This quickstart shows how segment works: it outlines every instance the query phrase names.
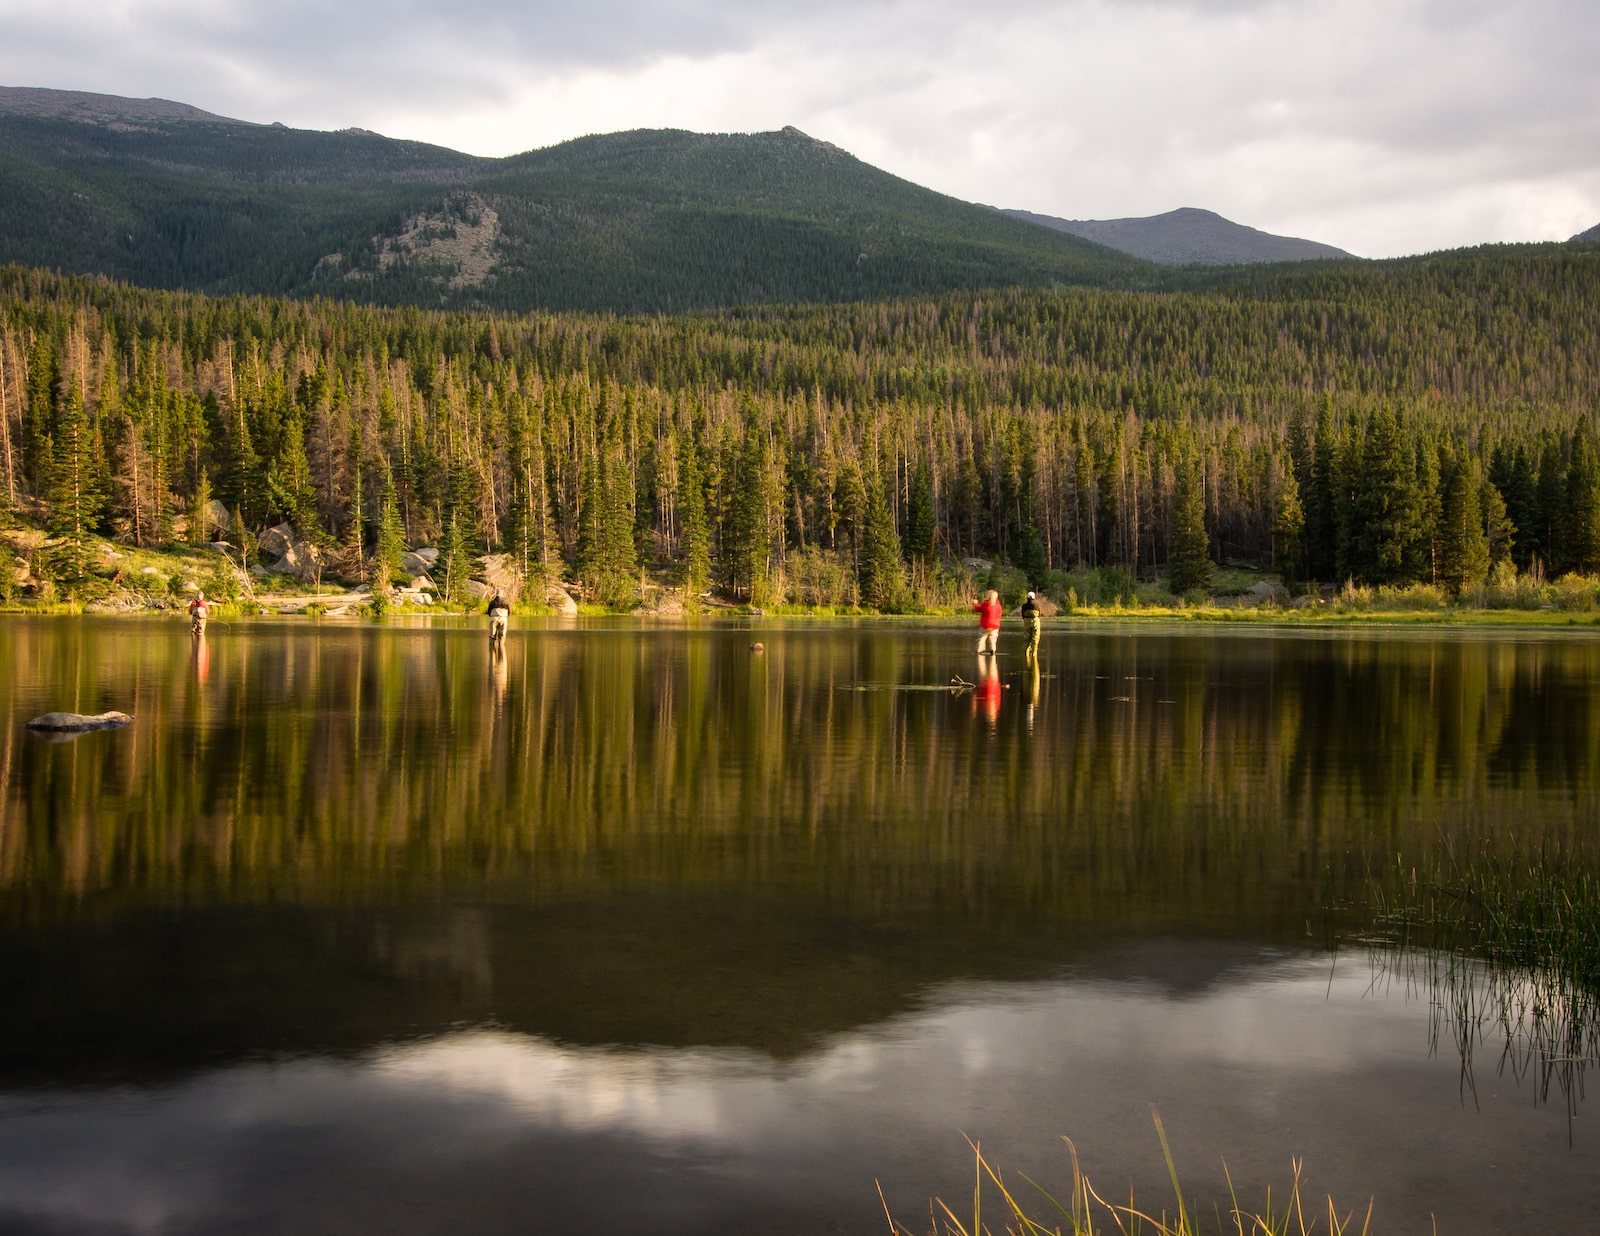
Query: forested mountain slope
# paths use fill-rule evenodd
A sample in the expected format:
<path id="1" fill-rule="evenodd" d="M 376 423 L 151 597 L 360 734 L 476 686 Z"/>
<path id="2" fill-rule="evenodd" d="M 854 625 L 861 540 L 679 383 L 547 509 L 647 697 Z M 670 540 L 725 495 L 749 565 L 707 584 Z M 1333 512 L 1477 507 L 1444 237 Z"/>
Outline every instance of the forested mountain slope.
<path id="1" fill-rule="evenodd" d="M 585 138 L 506 159 L 484 159 L 359 131 L 313 132 L 229 120 L 167 102 L 0 87 L 0 261 L 105 275 L 154 288 L 284 295 L 316 294 L 376 303 L 525 311 L 541 307 L 653 313 L 755 302 L 858 300 L 1010 285 L 1041 287 L 1139 281 L 1149 268 L 1123 254 L 912 185 L 792 129 L 744 136 L 645 131 Z"/>
<path id="2" fill-rule="evenodd" d="M 885 605 L 951 557 L 1000 557 L 1043 581 L 1059 570 L 1108 567 L 1144 577 L 1176 567 L 1187 546 L 1327 580 L 1463 586 L 1503 559 L 1525 570 L 1600 572 L 1600 351 L 1600 249 L 1550 245 L 1494 248 L 1398 262 L 1264 271 L 1248 283 L 1190 294 L 1018 289 L 834 306 L 756 306 L 722 313 L 627 319 L 571 313 L 510 316 L 364 308 L 343 303 L 159 293 L 11 268 L 0 273 L 0 498 L 70 538 L 88 527 L 161 540 L 203 495 L 221 498 L 247 530 L 285 519 L 360 560 L 399 541 L 509 550 L 526 571 L 575 573 L 592 596 L 626 599 L 646 561 L 741 597 L 863 598 Z"/>

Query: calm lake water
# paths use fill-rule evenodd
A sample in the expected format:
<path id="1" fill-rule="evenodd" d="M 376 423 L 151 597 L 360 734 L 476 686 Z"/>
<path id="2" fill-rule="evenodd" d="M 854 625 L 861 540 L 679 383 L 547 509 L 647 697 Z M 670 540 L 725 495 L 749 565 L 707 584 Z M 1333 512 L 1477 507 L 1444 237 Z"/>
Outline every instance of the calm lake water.
<path id="1" fill-rule="evenodd" d="M 1375 1232 L 1460 1234 L 1592 1227 L 1600 1144 L 1584 1061 L 1542 1059 L 1523 1039 L 1454 1015 L 1470 966 L 1442 993 L 1426 960 L 1375 944 L 1372 877 L 1438 855 L 1543 853 L 1600 868 L 1600 640 L 1586 633 L 1192 631 L 1150 626 L 1054 626 L 1033 675 L 1012 631 L 988 680 L 965 626 L 521 624 L 495 658 L 480 626 L 264 621 L 218 626 L 197 646 L 178 620 L 0 620 L 0 1059 L 0 1229 L 9 1233 L 884 1232 L 877 1181 L 900 1222 L 924 1232 L 935 1194 L 970 1216 L 971 1136 L 1006 1170 L 1070 1191 L 1069 1136 L 1101 1193 L 1171 1206 L 1151 1109 L 1160 1111 L 1191 1200 L 1224 1201 L 1223 1160 L 1245 1202 L 1281 1194 L 1302 1157 L 1309 1191 L 1374 1217 Z M 136 715 L 132 728 L 52 743 L 23 729 L 39 712 L 115 709 Z"/>

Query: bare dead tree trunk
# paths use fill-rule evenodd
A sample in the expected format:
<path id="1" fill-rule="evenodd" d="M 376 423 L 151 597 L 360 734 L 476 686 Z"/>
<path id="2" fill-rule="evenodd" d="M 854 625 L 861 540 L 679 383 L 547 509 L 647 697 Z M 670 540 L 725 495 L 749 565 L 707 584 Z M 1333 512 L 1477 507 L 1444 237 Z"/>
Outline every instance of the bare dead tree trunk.
<path id="1" fill-rule="evenodd" d="M 8 504 L 14 508 L 16 503 L 15 474 L 12 445 L 9 424 L 9 411 L 6 390 L 6 339 L 0 336 L 0 444 L 3 448 L 5 463 Z"/>

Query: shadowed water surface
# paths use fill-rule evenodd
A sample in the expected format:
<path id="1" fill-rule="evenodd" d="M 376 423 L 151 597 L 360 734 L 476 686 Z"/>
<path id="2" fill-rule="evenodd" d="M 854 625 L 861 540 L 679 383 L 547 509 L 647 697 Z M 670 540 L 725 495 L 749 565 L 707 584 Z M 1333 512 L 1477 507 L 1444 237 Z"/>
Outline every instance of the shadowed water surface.
<path id="1" fill-rule="evenodd" d="M 1066 1187 L 1068 1135 L 1104 1193 L 1170 1198 L 1149 1112 L 1159 1107 L 1191 1193 L 1214 1198 L 1225 1159 L 1244 1200 L 1287 1183 L 1291 1156 L 1304 1156 L 1311 1188 L 1360 1211 L 1374 1194 L 1377 1231 L 1486 1232 L 1587 1224 L 1599 1154 L 1581 1094 L 1586 1060 L 1551 1080 L 1486 1035 L 1467 1073 L 1426 976 L 1373 948 L 1372 876 L 1437 855 L 1544 853 L 1594 867 L 1600 641 L 1584 635 L 1245 632 L 1061 626 L 1047 634 L 1038 675 L 1015 654 L 980 667 L 964 627 L 523 625 L 495 658 L 478 627 L 235 623 L 194 644 L 176 623 L 11 620 L 0 626 L 0 663 L 15 670 L 0 711 L 0 1229 L 37 1232 L 883 1231 L 876 1178 L 902 1221 L 925 1228 L 928 1196 L 970 1192 L 969 1133 L 1005 1167 Z M 22 728 L 38 712 L 132 712 L 132 728 L 49 743 Z"/>

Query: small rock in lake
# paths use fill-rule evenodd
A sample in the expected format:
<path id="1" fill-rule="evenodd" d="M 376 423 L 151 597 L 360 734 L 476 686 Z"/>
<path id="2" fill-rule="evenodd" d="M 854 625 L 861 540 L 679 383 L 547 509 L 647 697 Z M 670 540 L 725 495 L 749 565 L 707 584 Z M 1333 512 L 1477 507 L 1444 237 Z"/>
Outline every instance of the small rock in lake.
<path id="1" fill-rule="evenodd" d="M 117 711 L 109 711 L 101 714 L 89 715 L 65 712 L 46 713 L 27 722 L 27 729 L 54 732 L 80 732 L 118 728 L 128 725 L 133 721 L 133 716 Z"/>

